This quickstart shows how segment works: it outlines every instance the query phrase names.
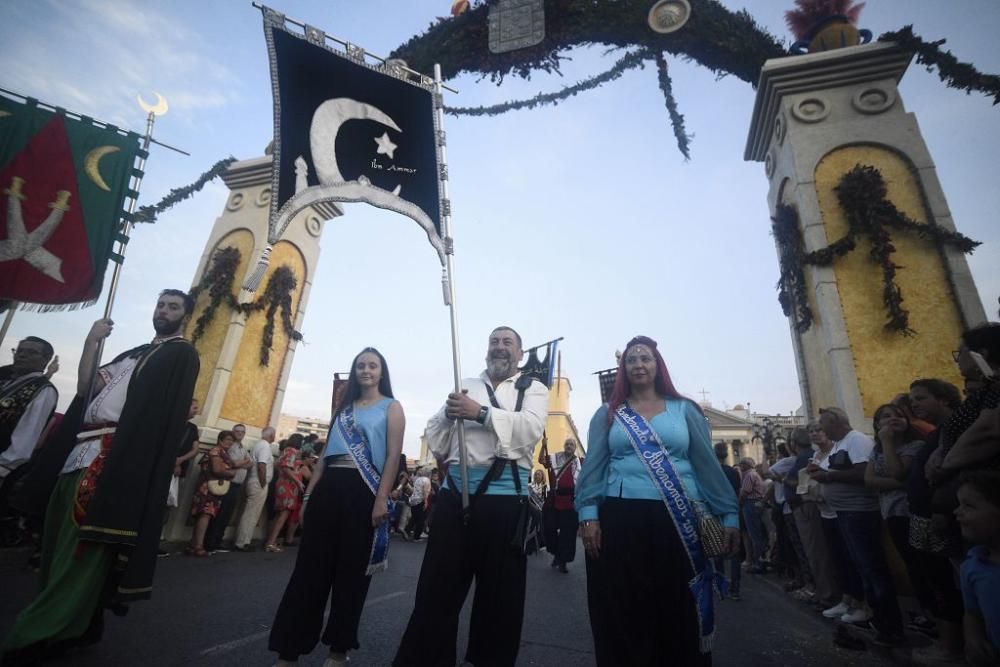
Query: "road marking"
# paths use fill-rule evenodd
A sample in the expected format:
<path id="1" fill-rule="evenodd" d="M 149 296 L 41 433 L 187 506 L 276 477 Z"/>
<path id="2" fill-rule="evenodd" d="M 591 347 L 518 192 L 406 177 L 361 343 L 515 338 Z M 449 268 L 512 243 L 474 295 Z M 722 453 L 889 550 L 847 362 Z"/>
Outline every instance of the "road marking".
<path id="1" fill-rule="evenodd" d="M 201 652 L 199 655 L 203 657 L 228 652 L 246 645 L 254 643 L 269 636 L 270 632 L 270 627 L 269 629 L 252 634 L 239 639 L 213 646 Z M 366 600 L 364 608 L 408 594 L 404 591 L 397 591 Z M 324 623 L 328 614 L 324 613 Z"/>

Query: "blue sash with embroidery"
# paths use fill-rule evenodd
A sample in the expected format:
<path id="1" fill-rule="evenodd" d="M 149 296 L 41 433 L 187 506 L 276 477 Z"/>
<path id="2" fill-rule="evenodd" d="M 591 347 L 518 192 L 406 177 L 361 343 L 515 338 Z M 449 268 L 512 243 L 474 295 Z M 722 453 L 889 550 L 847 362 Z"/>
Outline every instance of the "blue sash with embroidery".
<path id="1" fill-rule="evenodd" d="M 695 576 L 688 583 L 695 603 L 700 629 L 701 652 L 710 652 L 714 635 L 714 598 L 716 590 L 724 596 L 726 586 L 725 579 L 716 572 L 710 559 L 706 558 L 702 547 L 698 529 L 699 520 L 696 509 L 684 490 L 683 483 L 672 464 L 666 450 L 655 431 L 644 418 L 623 402 L 615 411 L 615 418 L 627 435 L 634 450 L 666 506 L 683 544 Z"/>
<path id="2" fill-rule="evenodd" d="M 381 475 L 372 462 L 371 448 L 362 431 L 355 426 L 353 405 L 348 405 L 338 416 L 336 422 L 340 434 L 346 443 L 348 451 L 352 457 L 362 478 L 373 494 L 377 496 Z M 375 529 L 366 575 L 370 575 L 385 570 L 388 564 L 389 532 L 388 521 L 382 521 Z M 388 510 L 391 515 L 394 502 L 390 499 L 388 503 Z"/>

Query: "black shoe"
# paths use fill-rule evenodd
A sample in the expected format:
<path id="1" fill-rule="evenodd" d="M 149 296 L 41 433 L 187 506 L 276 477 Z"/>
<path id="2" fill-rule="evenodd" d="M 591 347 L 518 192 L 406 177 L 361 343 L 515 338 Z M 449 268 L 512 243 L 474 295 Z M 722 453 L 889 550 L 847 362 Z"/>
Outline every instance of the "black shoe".
<path id="1" fill-rule="evenodd" d="M 158 549 L 157 552 L 157 557 L 167 557 L 171 555 L 168 551 L 162 549 Z"/>
<path id="2" fill-rule="evenodd" d="M 558 567 L 558 571 L 562 573 L 567 573 L 569 572 L 566 564 L 564 563 L 560 563 Z"/>
<path id="3" fill-rule="evenodd" d="M 554 556 L 550 564 L 550 567 L 554 568 L 558 568 L 560 564 L 558 558 Z"/>
<path id="4" fill-rule="evenodd" d="M 245 546 L 246 547 L 234 546 L 232 551 L 243 553 L 249 553 L 255 551 L 253 547 L 249 545 Z"/>

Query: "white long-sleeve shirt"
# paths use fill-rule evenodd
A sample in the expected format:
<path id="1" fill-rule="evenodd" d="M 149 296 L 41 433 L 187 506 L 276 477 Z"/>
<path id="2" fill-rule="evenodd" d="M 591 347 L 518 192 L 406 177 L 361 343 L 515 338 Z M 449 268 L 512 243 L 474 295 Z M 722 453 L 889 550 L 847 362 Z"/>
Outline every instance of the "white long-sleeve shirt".
<path id="1" fill-rule="evenodd" d="M 58 398 L 58 392 L 51 385 L 42 387 L 27 406 L 12 433 L 10 446 L 0 454 L 0 480 L 24 463 L 30 458 L 47 423 L 56 405 Z M 23 381 L 30 377 L 41 376 L 41 371 L 18 377 L 16 381 Z"/>
<path id="2" fill-rule="evenodd" d="M 543 432 L 548 414 L 548 390 L 542 383 L 535 381 L 526 389 L 521 410 L 515 413 L 518 392 L 515 386 L 519 373 L 500 383 L 494 390 L 500 409 L 492 407 L 486 385 L 491 380 L 484 371 L 478 378 L 465 378 L 461 384 L 470 397 L 481 405 L 489 407 L 489 414 L 484 425 L 472 420 L 465 420 L 465 436 L 470 466 L 488 468 L 495 458 L 514 459 L 520 468 L 530 471 L 533 465 L 534 449 Z M 455 422 L 449 419 L 443 408 L 428 421 L 426 433 L 428 446 L 439 462 L 459 463 L 459 449 Z"/>

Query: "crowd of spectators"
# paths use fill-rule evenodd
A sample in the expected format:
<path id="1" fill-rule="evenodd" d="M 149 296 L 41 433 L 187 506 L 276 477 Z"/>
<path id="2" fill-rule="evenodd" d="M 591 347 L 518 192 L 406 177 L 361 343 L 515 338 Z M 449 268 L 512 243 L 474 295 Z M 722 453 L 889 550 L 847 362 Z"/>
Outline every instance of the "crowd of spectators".
<path id="1" fill-rule="evenodd" d="M 771 570 L 786 578 L 785 589 L 797 599 L 812 604 L 824 617 L 870 631 L 876 644 L 895 647 L 906 643 L 905 629 L 934 637 L 932 646 L 912 652 L 916 664 L 1000 665 L 1000 379 L 1000 324 L 992 323 L 965 331 L 953 356 L 964 381 L 964 391 L 944 380 L 931 378 L 913 379 L 907 392 L 876 408 L 868 435 L 838 406 L 823 407 L 808 427 L 795 428 L 772 462 L 738 461 L 741 474 L 733 483 L 739 494 L 747 572 L 761 574 Z M 837 633 L 838 642 L 853 649 L 865 646 L 853 633 Z M 731 589 L 739 600 L 739 567 L 730 570 Z M 724 444 L 717 452 L 725 458 Z"/>

